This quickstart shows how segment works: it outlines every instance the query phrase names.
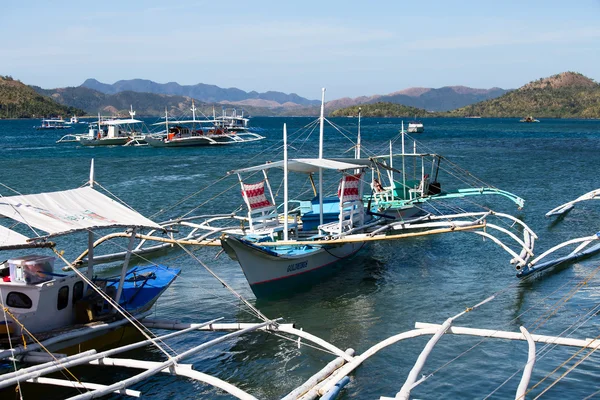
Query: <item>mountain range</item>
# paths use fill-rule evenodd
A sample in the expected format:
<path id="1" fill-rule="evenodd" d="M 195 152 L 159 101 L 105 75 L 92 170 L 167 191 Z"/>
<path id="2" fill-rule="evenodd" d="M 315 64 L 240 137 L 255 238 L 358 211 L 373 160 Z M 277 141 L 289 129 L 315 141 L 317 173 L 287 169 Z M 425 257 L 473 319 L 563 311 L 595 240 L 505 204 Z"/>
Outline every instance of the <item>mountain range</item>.
<path id="1" fill-rule="evenodd" d="M 364 96 L 355 98 L 344 98 L 327 102 L 327 108 L 333 110 L 362 104 L 387 103 L 401 104 L 406 106 L 418 108 L 429 111 L 447 111 L 501 96 L 509 91 L 507 90 L 495 87 L 490 89 L 476 89 L 463 86 L 449 86 L 436 89 L 419 87 L 408 88 L 403 90 L 385 95 Z"/>
<path id="2" fill-rule="evenodd" d="M 574 72 L 564 72 L 546 78 L 542 78 L 527 84 L 518 89 L 507 92 L 500 97 L 480 102 L 446 112 L 429 112 L 423 109 L 414 108 L 410 109 L 406 106 L 389 102 L 370 103 L 361 105 L 361 112 L 362 116 L 395 117 L 421 117 L 425 116 L 436 117 L 463 117 L 467 116 L 520 118 L 529 115 L 539 118 L 600 118 L 600 85 L 584 75 Z M 358 115 L 358 105 L 332 111 L 332 116 Z"/>
<path id="3" fill-rule="evenodd" d="M 216 103 L 239 104 L 247 106 L 273 108 L 319 105 L 320 101 L 306 99 L 294 93 L 290 94 L 274 91 L 259 93 L 255 91 L 248 92 L 235 88 L 221 88 L 217 86 L 200 83 L 195 85 L 181 85 L 175 82 L 171 82 L 163 84 L 143 79 L 121 80 L 111 84 L 102 83 L 94 79 L 88 79 L 80 86 L 92 89 L 105 94 L 114 94 L 126 91 L 181 96 L 189 97 L 207 103 Z"/>

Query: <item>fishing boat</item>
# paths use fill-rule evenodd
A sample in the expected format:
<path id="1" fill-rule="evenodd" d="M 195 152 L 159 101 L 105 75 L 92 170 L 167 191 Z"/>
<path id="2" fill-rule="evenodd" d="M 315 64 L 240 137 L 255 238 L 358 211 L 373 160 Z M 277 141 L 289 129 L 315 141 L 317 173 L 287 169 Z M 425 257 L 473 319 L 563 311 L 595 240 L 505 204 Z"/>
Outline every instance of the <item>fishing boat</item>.
<path id="1" fill-rule="evenodd" d="M 531 116 L 528 116 L 523 118 L 518 122 L 531 123 L 540 122 L 539 120 L 535 119 Z"/>
<path id="2" fill-rule="evenodd" d="M 394 240 L 423 235 L 463 231 L 473 231 L 492 240 L 513 256 L 512 262 L 522 265 L 533 255 L 533 245 L 536 235 L 525 224 L 510 215 L 485 211 L 435 215 L 427 213 L 416 217 L 406 215 L 400 219 L 372 210 L 372 206 L 378 208 L 386 202 L 383 197 L 373 204 L 363 196 L 363 184 L 366 170 L 372 169 L 373 159 L 323 159 L 323 99 L 321 108 L 319 158 L 313 159 L 287 159 L 287 131 L 284 125 L 284 160 L 237 170 L 230 172 L 238 176 L 243 198 L 248 211 L 247 219 L 249 224 L 242 237 L 230 232 L 220 239 L 221 244 L 228 255 L 240 264 L 251 288 L 257 297 L 277 296 L 281 292 L 289 293 L 291 288 L 313 284 L 323 275 L 331 273 L 339 262 L 355 254 L 370 241 Z M 288 206 L 288 171 L 309 174 L 312 183 L 312 174 L 319 173 L 319 188 L 313 201 L 291 213 Z M 283 213 L 279 214 L 266 171 L 283 168 Z M 328 170 L 342 173 L 336 198 L 326 198 L 323 194 L 323 172 Z M 523 239 L 501 227 L 485 221 L 493 217 L 508 219 L 512 225 L 519 225 L 523 230 Z M 490 229 L 505 233 L 519 245 L 520 253 L 511 249 L 489 233 Z M 243 174 L 263 173 L 263 181 L 248 183 Z M 414 204 L 407 203 L 405 209 L 416 212 L 420 211 Z M 399 209 L 390 201 L 387 205 L 396 213 Z"/>
<path id="3" fill-rule="evenodd" d="M 410 121 L 408 124 L 408 133 L 420 133 L 424 132 L 424 126 L 422 122 L 421 121 L 413 120 L 415 121 Z"/>
<path id="4" fill-rule="evenodd" d="M 149 135 L 145 138 L 147 143 L 153 147 L 192 147 L 201 146 L 234 144 L 257 141 L 265 138 L 261 135 L 247 131 L 247 119 L 235 115 L 229 116 L 223 115 L 220 119 L 206 120 L 200 120 L 196 118 L 196 107 L 192 101 L 192 120 L 173 120 L 169 121 L 167 112 L 165 110 L 165 121 L 154 124 L 165 127 L 165 133 Z"/>
<path id="5" fill-rule="evenodd" d="M 60 117 L 57 118 L 43 119 L 40 125 L 33 127 L 37 130 L 57 130 L 68 129 L 72 127 L 64 120 Z"/>
<path id="6" fill-rule="evenodd" d="M 227 116 L 227 110 L 224 108 L 221 116 L 216 116 L 214 113 L 214 107 L 213 109 L 213 119 L 215 122 L 215 126 L 220 129 L 232 132 L 247 132 L 249 129 L 249 117 L 244 117 L 244 113 L 243 109 L 241 115 L 238 115 L 236 109 L 232 109 L 231 114 Z"/>
<path id="7" fill-rule="evenodd" d="M 82 135 L 77 139 L 81 145 L 93 147 L 98 146 L 104 146 L 141 145 L 146 144 L 145 139 L 146 135 L 142 131 L 142 126 L 143 122 L 134 118 L 136 113 L 131 106 L 129 113 L 131 118 L 125 119 L 116 119 L 102 120 L 99 115 L 99 120 L 89 125 L 89 130 L 87 135 Z"/>
<path id="8" fill-rule="evenodd" d="M 30 228 L 35 233 L 44 231 L 47 235 L 29 237 L 5 227 L 0 228 L 0 249 L 4 252 L 35 248 L 51 248 L 54 252 L 53 256 L 38 254 L 19 254 L 8 259 L 0 268 L 0 294 L 7 310 L 0 325 L 4 334 L 1 341 L 4 350 L 0 351 L 0 359 L 39 350 L 71 352 L 76 344 L 78 349 L 85 348 L 85 343 L 93 339 L 100 340 L 106 335 L 107 341 L 121 337 L 123 333 L 114 335 L 110 334 L 116 330 L 123 331 L 133 318 L 142 320 L 152 306 L 179 274 L 180 270 L 158 265 L 129 268 L 129 256 L 125 259 L 119 275 L 114 277 L 99 277 L 95 275 L 93 259 L 94 236 L 98 230 L 119 227 L 129 227 L 132 232 L 128 235 L 134 237 L 137 228 L 162 229 L 157 224 L 94 189 L 92 172 L 89 186 L 63 191 L 26 195 L 4 196 L 0 205 L 0 215 Z M 51 239 L 81 231 L 88 232 L 88 260 L 86 274 L 74 269 L 74 273 L 64 274 L 55 271 L 54 264 L 56 258 L 62 261 L 66 268 L 72 269 L 72 264 L 65 259 Z"/>

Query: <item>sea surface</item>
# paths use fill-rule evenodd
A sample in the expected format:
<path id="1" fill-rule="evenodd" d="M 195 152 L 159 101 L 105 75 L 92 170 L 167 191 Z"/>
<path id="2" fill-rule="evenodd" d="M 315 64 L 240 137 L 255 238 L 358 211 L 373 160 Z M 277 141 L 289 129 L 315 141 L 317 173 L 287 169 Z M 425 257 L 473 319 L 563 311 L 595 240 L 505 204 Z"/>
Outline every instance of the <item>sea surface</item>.
<path id="1" fill-rule="evenodd" d="M 596 338 L 600 333 L 597 313 L 600 296 L 600 258 L 593 258 L 524 281 L 517 280 L 509 255 L 493 243 L 471 233 L 451 234 L 372 244 L 342 265 L 338 273 L 311 288 L 277 300 L 255 300 L 238 264 L 214 247 L 194 250 L 198 258 L 269 318 L 277 316 L 344 349 L 353 347 L 359 354 L 386 337 L 414 328 L 415 322 L 440 323 L 495 294 L 495 299 L 457 319 L 454 325 L 514 331 L 523 325 L 536 334 L 563 335 L 578 338 Z M 253 118 L 250 123 L 266 140 L 239 145 L 190 148 L 117 147 L 93 148 L 54 143 L 66 132 L 33 130 L 34 120 L 0 121 L 0 194 L 13 195 L 9 188 L 23 194 L 74 188 L 87 183 L 91 159 L 95 164 L 95 178 L 101 186 L 137 211 L 159 222 L 176 216 L 234 212 L 242 203 L 237 178 L 226 171 L 281 158 L 282 125 L 287 123 L 292 154 L 317 157 L 318 127 L 306 129 L 312 118 Z M 532 124 L 519 123 L 517 119 L 424 119 L 425 132 L 414 136 L 419 151 L 437 152 L 489 185 L 512 192 L 527 200 L 522 210 L 500 196 L 472 198 L 468 201 L 518 216 L 539 235 L 534 249 L 537 254 L 567 239 L 594 234 L 599 229 L 600 203 L 581 204 L 559 221 L 543 217 L 548 210 L 600 186 L 600 120 L 545 120 Z M 434 349 L 422 372 L 430 377 L 412 390 L 414 399 L 513 398 L 527 358 L 527 343 L 445 335 Z M 281 398 L 334 358 L 329 354 L 273 335 L 257 333 L 232 340 L 187 360 L 195 369 L 222 378 L 259 398 Z M 181 275 L 158 302 L 153 317 L 199 322 L 223 316 L 225 321 L 256 321 L 239 301 L 210 276 L 203 266 L 180 251 L 172 251 L 152 261 L 183 269 Z M 379 352 L 355 371 L 340 399 L 375 399 L 396 395 L 429 337 L 401 341 Z M 163 374 L 134 386 L 147 399 L 226 399 L 230 396 L 207 385 Z M 543 391 L 590 351 L 578 353 L 575 349 L 537 345 L 538 355 L 530 385 L 532 399 Z M 545 399 L 584 398 L 600 390 L 600 357 L 595 352 L 542 395 Z M 362 118 L 362 145 L 375 153 L 388 153 L 388 142 L 397 137 L 402 119 Z M 325 128 L 325 157 L 350 156 L 357 131 L 357 118 L 332 119 L 341 129 Z M 73 370 L 85 381 L 108 383 L 133 373 L 129 370 L 88 367 Z M 55 240 L 67 257 L 76 257 L 86 244 L 84 235 L 73 235 Z M 178 352 L 207 340 L 207 335 L 187 335 L 168 343 Z M 160 361 L 163 355 L 155 348 L 144 348 L 125 356 Z M 58 398 L 75 393 L 46 389 L 27 398 Z M 301 192 L 310 187 L 303 179 L 295 178 L 294 189 Z M 460 187 L 443 179 L 443 170 L 439 177 L 444 188 Z M 283 193 L 278 179 L 271 183 L 279 196 Z M 117 271 L 117 265 L 103 267 L 106 273 Z M 84 133 L 85 124 L 72 130 Z"/>

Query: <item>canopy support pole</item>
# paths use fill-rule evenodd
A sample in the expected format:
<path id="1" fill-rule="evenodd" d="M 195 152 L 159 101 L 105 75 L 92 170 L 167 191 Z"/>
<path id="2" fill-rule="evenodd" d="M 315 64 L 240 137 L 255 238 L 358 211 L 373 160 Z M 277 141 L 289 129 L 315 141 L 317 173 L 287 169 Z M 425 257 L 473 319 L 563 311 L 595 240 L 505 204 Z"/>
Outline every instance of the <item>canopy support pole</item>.
<path id="1" fill-rule="evenodd" d="M 133 228 L 125 257 L 124 263 L 123 264 L 117 292 L 115 299 L 116 304 L 119 304 L 120 299 L 122 294 L 125 278 L 131 255 L 131 254 L 136 237 L 136 228 Z"/>

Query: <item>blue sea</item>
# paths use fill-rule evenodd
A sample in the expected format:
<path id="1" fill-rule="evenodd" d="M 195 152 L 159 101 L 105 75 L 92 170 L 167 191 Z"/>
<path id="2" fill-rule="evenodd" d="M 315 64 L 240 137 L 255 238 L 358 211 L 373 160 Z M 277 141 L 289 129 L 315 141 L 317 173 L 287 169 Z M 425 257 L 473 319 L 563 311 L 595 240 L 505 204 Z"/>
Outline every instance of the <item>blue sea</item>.
<path id="1" fill-rule="evenodd" d="M 344 264 L 337 273 L 312 287 L 279 300 L 255 300 L 238 264 L 214 248 L 196 249 L 195 254 L 218 275 L 270 318 L 284 317 L 284 321 L 319 336 L 344 349 L 352 347 L 359 354 L 386 337 L 414 328 L 415 322 L 440 323 L 494 294 L 495 299 L 457 319 L 454 325 L 514 331 L 525 325 L 534 334 L 561 335 L 577 338 L 595 338 L 599 335 L 597 309 L 600 298 L 600 258 L 593 258 L 525 280 L 517 280 L 509 255 L 493 243 L 471 233 L 455 233 L 372 244 Z M 13 195 L 9 188 L 23 194 L 76 188 L 88 181 L 90 162 L 94 159 L 96 180 L 108 191 L 144 215 L 160 222 L 177 216 L 233 212 L 242 204 L 237 178 L 226 171 L 281 158 L 282 125 L 287 124 L 293 154 L 317 157 L 318 129 L 302 130 L 312 118 L 254 118 L 250 124 L 267 139 L 242 145 L 183 148 L 122 147 L 94 148 L 54 143 L 66 132 L 33 130 L 34 120 L 0 121 L 0 194 Z M 559 221 L 545 218 L 545 212 L 599 186 L 600 120 L 546 120 L 533 124 L 518 123 L 518 119 L 424 119 L 425 133 L 414 135 L 419 151 L 436 152 L 487 184 L 519 195 L 527 201 L 522 210 L 500 196 L 468 200 L 519 217 L 537 233 L 536 255 L 569 238 L 591 235 L 599 230 L 600 203 L 582 203 Z M 414 399 L 513 398 L 527 358 L 527 343 L 445 335 L 434 349 L 421 373 L 431 376 L 411 391 Z M 260 398 L 281 398 L 333 359 L 332 355 L 263 332 L 232 340 L 185 361 L 200 371 L 218 376 Z M 213 279 L 200 264 L 175 250 L 152 261 L 183 269 L 181 275 L 157 303 L 154 317 L 199 322 L 223 316 L 225 321 L 255 321 L 238 300 Z M 429 336 L 398 342 L 369 359 L 351 375 L 351 381 L 341 392 L 342 399 L 376 399 L 397 394 Z M 134 386 L 146 399 L 226 399 L 230 396 L 204 384 L 163 374 Z M 569 360 L 579 349 L 538 345 L 538 356 L 527 397 L 533 399 L 590 351 L 582 352 Z M 584 398 L 600 390 L 600 356 L 594 353 L 544 394 L 545 399 Z M 387 153 L 389 141 L 397 136 L 402 119 L 362 118 L 362 144 L 374 152 Z M 352 156 L 358 121 L 354 118 L 331 119 L 341 130 L 325 129 L 325 157 Z M 84 380 L 106 384 L 133 371 L 88 367 L 73 370 Z M 58 246 L 71 259 L 86 247 L 85 235 L 74 235 L 56 240 Z M 187 335 L 168 343 L 178 352 L 207 340 L 206 335 Z M 160 351 L 147 347 L 124 356 L 161 361 Z M 76 393 L 53 388 L 42 395 L 58 398 Z M 294 184 L 300 192 L 310 186 L 299 177 Z M 283 193 L 278 181 L 271 182 L 279 197 Z M 457 185 L 445 182 L 440 174 L 443 187 L 449 189 Z M 73 131 L 85 132 L 83 123 Z M 106 266 L 108 273 L 118 266 Z"/>

